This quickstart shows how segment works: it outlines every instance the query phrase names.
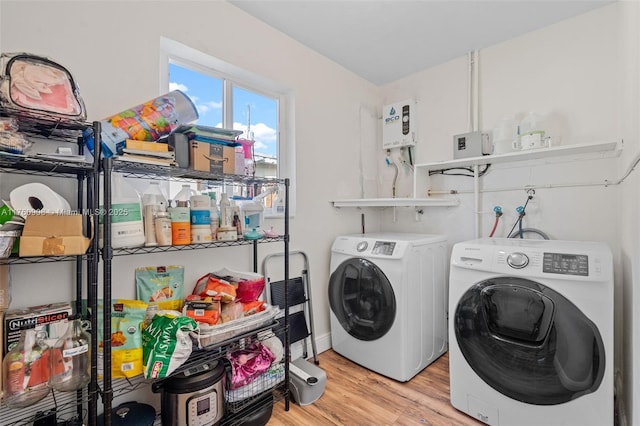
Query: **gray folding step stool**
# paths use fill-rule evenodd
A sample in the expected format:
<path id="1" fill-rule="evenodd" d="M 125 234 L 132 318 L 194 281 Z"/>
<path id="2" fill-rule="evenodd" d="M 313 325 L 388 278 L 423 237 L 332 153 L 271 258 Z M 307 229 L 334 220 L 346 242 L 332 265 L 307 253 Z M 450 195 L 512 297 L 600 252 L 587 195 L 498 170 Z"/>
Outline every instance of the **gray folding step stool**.
<path id="1" fill-rule="evenodd" d="M 308 353 L 307 337 L 311 342 L 314 364 L 319 365 L 314 332 L 313 310 L 311 301 L 310 276 L 308 256 L 303 251 L 289 251 L 289 258 L 296 256 L 301 256 L 304 264 L 299 277 L 289 278 L 288 289 L 289 319 L 290 344 L 303 341 L 303 357 L 307 359 Z M 269 304 L 284 309 L 285 284 L 284 280 L 273 281 L 268 270 L 269 261 L 277 257 L 283 257 L 285 253 L 276 253 L 265 256 L 262 265 L 262 272 L 265 278 L 265 293 Z"/>

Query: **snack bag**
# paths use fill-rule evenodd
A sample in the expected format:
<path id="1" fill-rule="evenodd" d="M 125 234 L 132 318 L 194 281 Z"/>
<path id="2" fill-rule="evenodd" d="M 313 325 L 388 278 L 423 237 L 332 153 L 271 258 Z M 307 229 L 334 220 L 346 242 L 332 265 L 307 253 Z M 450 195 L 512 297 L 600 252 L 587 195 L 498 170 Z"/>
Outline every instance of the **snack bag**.
<path id="1" fill-rule="evenodd" d="M 189 333 L 197 328 L 197 324 L 193 319 L 170 312 L 164 311 L 155 315 L 150 325 L 144 329 L 142 338 L 143 344 L 144 377 L 148 379 L 164 378 L 172 373 L 188 359 L 192 351 L 192 343 Z"/>
<path id="2" fill-rule="evenodd" d="M 151 266 L 136 268 L 135 274 L 137 294 L 137 298 L 147 303 L 157 303 L 160 310 L 175 310 L 179 311 L 182 309 L 184 280 L 184 266 Z"/>
<path id="3" fill-rule="evenodd" d="M 207 274 L 198 279 L 192 294 L 201 296 L 202 297 L 213 297 L 218 296 L 221 298 L 221 302 L 226 303 L 234 301 L 236 297 L 236 287 L 227 281 L 216 277 L 211 274 Z"/>
<path id="4" fill-rule="evenodd" d="M 183 315 L 191 318 L 198 322 L 214 325 L 219 322 L 221 310 L 220 305 L 220 297 L 210 298 L 211 297 L 203 298 L 191 295 L 186 301 L 183 310 Z"/>
<path id="5" fill-rule="evenodd" d="M 145 318 L 147 304 L 139 300 L 119 300 L 112 300 L 111 309 L 111 341 L 112 351 L 111 356 L 112 360 L 111 373 L 113 378 L 130 378 L 142 374 L 142 337 L 141 326 Z M 103 328 L 99 326 L 98 333 L 99 346 L 98 351 L 98 368 L 100 377 L 104 367 L 103 344 Z M 104 313 L 103 302 L 100 301 L 98 307 L 98 323 L 103 324 Z"/>

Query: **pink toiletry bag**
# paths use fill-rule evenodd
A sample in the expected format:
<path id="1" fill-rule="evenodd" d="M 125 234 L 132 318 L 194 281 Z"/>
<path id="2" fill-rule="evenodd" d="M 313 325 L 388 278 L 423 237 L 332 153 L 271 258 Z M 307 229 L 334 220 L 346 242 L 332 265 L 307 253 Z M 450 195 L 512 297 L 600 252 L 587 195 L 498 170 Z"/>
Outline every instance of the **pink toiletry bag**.
<path id="1" fill-rule="evenodd" d="M 32 118 L 64 122 L 82 121 L 86 120 L 86 110 L 78 88 L 71 74 L 65 67 L 46 57 L 25 53 L 1 53 L 0 58 L 0 109 L 20 115 Z"/>

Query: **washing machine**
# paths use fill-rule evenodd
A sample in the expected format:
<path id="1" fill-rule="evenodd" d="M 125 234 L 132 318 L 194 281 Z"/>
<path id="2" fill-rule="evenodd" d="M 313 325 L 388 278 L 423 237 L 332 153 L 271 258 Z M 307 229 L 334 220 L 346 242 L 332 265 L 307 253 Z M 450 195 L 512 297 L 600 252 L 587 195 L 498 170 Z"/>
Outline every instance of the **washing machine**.
<path id="1" fill-rule="evenodd" d="M 375 372 L 401 382 L 408 381 L 447 350 L 447 328 L 446 323 L 447 301 L 448 247 L 446 236 L 423 234 L 393 233 L 371 233 L 340 236 L 333 242 L 330 266 L 329 298 L 332 347 L 339 354 Z"/>
<path id="2" fill-rule="evenodd" d="M 575 425 L 607 426 L 614 423 L 613 323 L 613 277 L 612 254 L 606 244 L 595 242 L 507 239 L 480 239 L 454 244 L 451 255 L 449 290 L 449 346 L 451 402 L 454 407 L 487 424 L 504 426 Z"/>

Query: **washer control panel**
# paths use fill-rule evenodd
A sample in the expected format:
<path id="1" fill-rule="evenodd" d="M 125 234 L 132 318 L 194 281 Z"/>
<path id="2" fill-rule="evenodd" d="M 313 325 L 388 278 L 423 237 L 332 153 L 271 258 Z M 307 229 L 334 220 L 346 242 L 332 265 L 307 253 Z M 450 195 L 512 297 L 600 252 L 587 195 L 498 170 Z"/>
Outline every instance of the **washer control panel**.
<path id="1" fill-rule="evenodd" d="M 545 252 L 543 255 L 543 272 L 548 273 L 552 273 L 568 275 L 587 276 L 589 275 L 589 264 L 587 255 L 580 255 L 561 253 L 551 253 Z"/>
<path id="2" fill-rule="evenodd" d="M 513 268 L 517 269 L 521 269 L 525 267 L 529 264 L 529 260 L 528 256 L 524 253 L 518 252 L 513 252 L 508 255 L 506 260 L 508 265 Z"/>

